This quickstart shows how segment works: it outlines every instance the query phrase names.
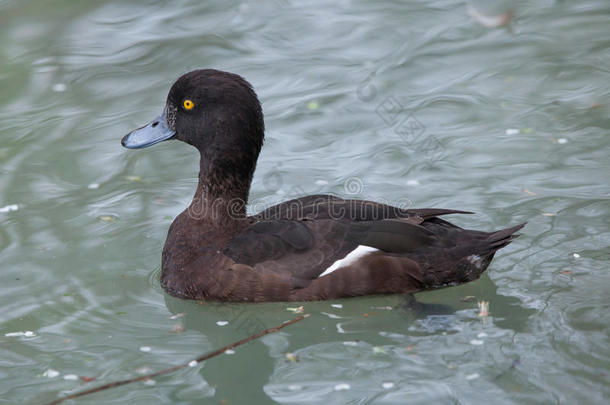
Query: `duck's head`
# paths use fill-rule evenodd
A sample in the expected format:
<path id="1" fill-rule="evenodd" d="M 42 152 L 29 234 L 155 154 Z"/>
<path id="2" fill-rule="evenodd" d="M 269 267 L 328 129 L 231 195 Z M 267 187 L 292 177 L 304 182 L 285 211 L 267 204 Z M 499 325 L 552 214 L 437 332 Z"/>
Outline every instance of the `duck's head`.
<path id="1" fill-rule="evenodd" d="M 161 115 L 151 121 L 146 125 L 131 132 L 122 139 L 121 143 L 124 147 L 132 149 L 144 148 L 169 139 L 177 139 L 194 146 L 201 152 L 202 157 L 211 158 L 218 156 L 244 158 L 249 162 L 239 162 L 243 165 L 255 164 L 264 138 L 264 127 L 262 110 L 256 95 L 249 83 L 239 75 L 211 69 L 193 70 L 181 76 L 170 89 L 165 106 Z"/>

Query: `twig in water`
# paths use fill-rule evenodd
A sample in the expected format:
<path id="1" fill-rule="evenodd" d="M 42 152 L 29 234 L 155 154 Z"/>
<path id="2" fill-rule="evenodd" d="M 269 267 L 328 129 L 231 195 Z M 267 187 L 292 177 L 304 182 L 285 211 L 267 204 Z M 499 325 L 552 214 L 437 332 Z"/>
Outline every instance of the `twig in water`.
<path id="1" fill-rule="evenodd" d="M 200 356 L 188 362 L 169 368 L 131 379 L 117 381 L 109 383 L 87 390 L 68 395 L 45 404 L 46 405 L 53 405 L 61 403 L 66 400 L 80 397 L 105 390 L 140 381 L 145 381 L 160 376 L 168 374 L 183 368 L 189 367 L 194 362 L 199 363 L 221 354 L 228 350 L 232 349 L 268 334 L 277 332 L 281 329 L 307 318 L 310 314 L 304 314 L 282 324 L 271 328 L 266 329 L 248 337 L 235 342 L 213 351 Z"/>

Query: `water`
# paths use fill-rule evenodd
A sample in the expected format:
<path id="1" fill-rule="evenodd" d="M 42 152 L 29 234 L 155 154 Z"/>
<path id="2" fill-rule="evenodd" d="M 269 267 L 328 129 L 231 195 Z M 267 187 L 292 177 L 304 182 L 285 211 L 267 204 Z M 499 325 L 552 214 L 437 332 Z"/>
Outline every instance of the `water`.
<path id="1" fill-rule="evenodd" d="M 417 294 L 415 304 L 400 297 L 372 297 L 304 305 L 311 318 L 208 362 L 155 380 L 155 386 L 138 383 L 80 399 L 72 403 L 188 404 L 425 403 L 497 404 L 606 403 L 610 396 L 609 148 L 610 144 L 610 6 L 607 1 L 478 2 L 477 6 L 493 14 L 512 6 L 516 14 L 510 28 L 486 28 L 473 21 L 463 1 L 410 2 L 349 0 L 336 2 L 133 2 L 0 1 L 0 252 L 2 275 L 0 302 L 0 402 L 38 404 L 92 386 L 171 366 L 293 317 L 288 304 L 224 305 L 185 302 L 164 295 L 158 281 L 161 250 L 170 221 L 191 200 L 198 164 L 195 150 L 173 141 L 137 153 L 120 148 L 121 136 L 160 113 L 171 81 L 194 67 L 213 67 L 243 74 L 256 87 L 266 114 L 267 140 L 259 161 L 251 197 L 253 211 L 291 197 L 320 191 L 405 205 L 473 210 L 477 215 L 451 217 L 457 224 L 488 231 L 529 220 L 522 237 L 500 252 L 482 279 L 464 286 Z M 489 301 L 491 316 L 478 317 L 477 301 Z M 5 336 L 30 330 L 35 336 Z"/>

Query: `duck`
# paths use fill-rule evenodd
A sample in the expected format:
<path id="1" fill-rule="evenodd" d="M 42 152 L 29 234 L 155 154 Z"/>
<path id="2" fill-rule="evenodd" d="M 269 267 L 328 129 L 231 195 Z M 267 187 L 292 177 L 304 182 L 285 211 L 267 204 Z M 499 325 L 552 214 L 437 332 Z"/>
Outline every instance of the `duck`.
<path id="1" fill-rule="evenodd" d="M 525 223 L 492 232 L 463 229 L 439 217 L 450 214 L 473 214 L 467 211 L 435 208 L 406 209 L 367 200 L 345 199 L 329 194 L 310 195 L 286 201 L 250 216 L 247 212 L 248 197 L 258 157 L 263 145 L 265 129 L 262 107 L 251 84 L 238 74 L 213 69 L 197 69 L 182 75 L 171 86 L 162 113 L 143 127 L 134 130 L 121 139 L 122 146 L 129 149 L 142 149 L 167 140 L 182 141 L 196 148 L 200 155 L 200 167 L 196 192 L 189 206 L 176 217 L 169 228 L 161 257 L 161 284 L 166 293 L 180 298 L 205 301 L 257 302 L 315 301 L 384 294 L 405 294 L 457 285 L 478 279 L 489 265 L 496 251 L 511 243 Z"/>

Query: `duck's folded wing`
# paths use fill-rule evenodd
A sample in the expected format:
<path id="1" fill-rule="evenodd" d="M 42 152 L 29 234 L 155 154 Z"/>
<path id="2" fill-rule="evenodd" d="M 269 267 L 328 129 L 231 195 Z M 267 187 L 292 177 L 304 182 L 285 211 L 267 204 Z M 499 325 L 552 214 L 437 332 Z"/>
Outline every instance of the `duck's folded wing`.
<path id="1" fill-rule="evenodd" d="M 234 260 L 237 263 L 252 265 L 265 261 L 278 259 L 287 254 L 302 252 L 310 249 L 313 245 L 314 239 L 312 234 L 308 227 L 303 223 L 299 221 L 281 220 L 269 220 L 267 221 L 259 221 L 248 227 L 233 237 L 229 242 L 223 253 Z"/>

